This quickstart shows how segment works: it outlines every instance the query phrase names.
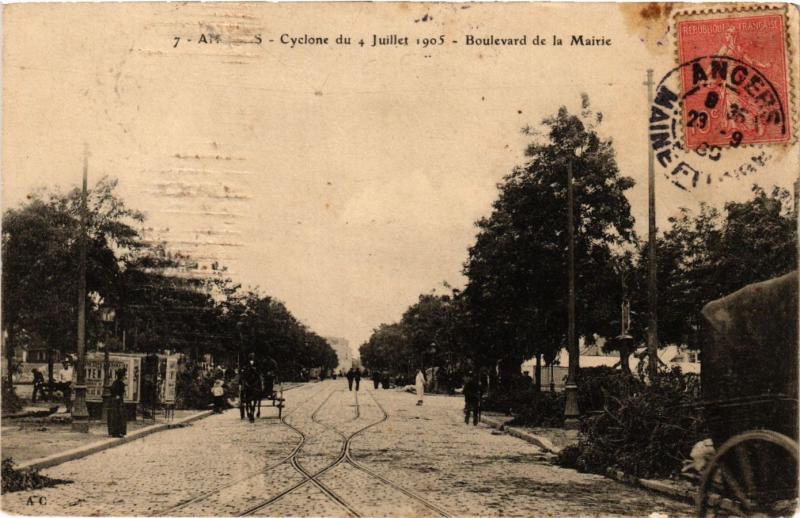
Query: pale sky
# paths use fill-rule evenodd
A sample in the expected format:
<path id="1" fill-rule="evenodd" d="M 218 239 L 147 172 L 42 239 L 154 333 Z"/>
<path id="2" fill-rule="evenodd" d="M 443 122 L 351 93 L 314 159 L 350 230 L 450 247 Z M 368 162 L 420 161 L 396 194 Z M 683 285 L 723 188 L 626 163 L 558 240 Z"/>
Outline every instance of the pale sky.
<path id="1" fill-rule="evenodd" d="M 234 278 L 284 301 L 292 312 L 319 334 L 346 337 L 356 349 L 380 323 L 396 321 L 408 305 L 445 281 L 458 288 L 465 283 L 460 271 L 476 233 L 473 221 L 490 213 L 496 184 L 515 165 L 522 164 L 527 138 L 519 134 L 522 125 L 536 124 L 563 104 L 576 111 L 583 91 L 605 118 L 600 133 L 614 139 L 621 172 L 638 180 L 629 195 L 640 234 L 646 231 L 647 116 L 646 69 L 653 68 L 657 80 L 675 66 L 675 43 L 666 33 L 666 18 L 642 19 L 638 5 L 429 5 L 359 4 L 332 5 L 215 4 L 19 5 L 4 8 L 3 206 L 15 206 L 36 186 L 75 186 L 80 180 L 84 142 L 90 148 L 90 183 L 107 173 L 120 179 L 120 192 L 130 206 L 144 210 L 155 233 L 202 258 L 217 258 L 230 267 Z M 747 198 L 752 182 L 790 187 L 798 171 L 797 145 L 764 147 L 771 156 L 769 166 L 749 177 L 689 193 L 677 190 L 657 171 L 658 219 L 662 225 L 678 206 Z M 464 35 L 545 38 L 547 47 L 477 47 L 464 45 Z M 329 36 L 330 45 L 288 47 L 278 43 L 281 34 Z M 368 48 L 374 35 L 409 35 L 410 47 Z M 569 47 L 572 33 L 612 38 L 610 47 Z M 445 34 L 445 46 L 422 50 L 415 39 Z M 752 149 L 726 152 L 722 165 L 740 162 Z M 196 39 L 208 33 L 222 34 L 223 43 L 202 45 Z M 331 44 L 340 33 L 353 38 L 350 47 Z M 230 40 L 254 41 L 259 33 L 263 44 L 230 45 Z M 552 47 L 553 34 L 567 40 L 564 47 Z"/>

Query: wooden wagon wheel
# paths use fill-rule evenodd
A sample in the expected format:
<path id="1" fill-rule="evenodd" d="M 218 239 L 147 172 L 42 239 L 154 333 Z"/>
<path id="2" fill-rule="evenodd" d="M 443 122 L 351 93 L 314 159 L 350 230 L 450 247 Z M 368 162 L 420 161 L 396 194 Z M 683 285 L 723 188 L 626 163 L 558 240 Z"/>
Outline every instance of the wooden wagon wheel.
<path id="1" fill-rule="evenodd" d="M 737 435 L 725 442 L 704 470 L 699 489 L 696 506 L 698 516 L 732 515 L 737 516 L 786 516 L 794 513 L 797 502 L 798 446 L 790 437 L 769 430 L 755 430 Z"/>

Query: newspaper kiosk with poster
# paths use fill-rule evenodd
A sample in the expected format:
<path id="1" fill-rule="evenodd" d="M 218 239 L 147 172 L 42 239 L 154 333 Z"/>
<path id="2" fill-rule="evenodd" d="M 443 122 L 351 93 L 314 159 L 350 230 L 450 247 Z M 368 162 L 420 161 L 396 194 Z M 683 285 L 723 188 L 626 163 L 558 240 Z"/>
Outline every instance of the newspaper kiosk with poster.
<path id="1" fill-rule="evenodd" d="M 141 393 L 142 363 L 142 354 L 109 353 L 109 371 L 113 379 L 113 373 L 120 369 L 124 369 L 126 373 L 125 384 L 125 392 L 123 400 L 128 411 L 128 416 L 135 418 L 135 408 L 140 401 Z M 97 418 L 101 416 L 102 412 L 104 377 L 104 365 L 105 359 L 103 354 L 98 352 L 91 352 L 87 354 L 85 370 L 86 374 L 86 401 L 91 416 Z"/>
<path id="2" fill-rule="evenodd" d="M 171 418 L 174 414 L 174 410 L 176 399 L 176 390 L 178 355 L 152 354 L 143 357 L 143 369 L 142 406 L 145 413 L 150 417 L 154 419 L 160 409 L 164 410 L 165 417 Z"/>
<path id="3" fill-rule="evenodd" d="M 177 369 L 178 363 L 178 355 L 158 355 L 159 360 L 158 364 L 159 368 L 158 373 L 159 401 L 162 407 L 165 411 L 165 416 L 170 418 L 174 417 L 174 412 L 176 400 Z"/>

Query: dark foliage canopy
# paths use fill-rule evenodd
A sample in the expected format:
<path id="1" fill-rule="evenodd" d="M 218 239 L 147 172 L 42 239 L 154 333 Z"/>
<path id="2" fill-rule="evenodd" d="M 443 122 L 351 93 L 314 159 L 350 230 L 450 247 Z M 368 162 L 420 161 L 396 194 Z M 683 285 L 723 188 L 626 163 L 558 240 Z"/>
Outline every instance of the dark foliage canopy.
<path id="1" fill-rule="evenodd" d="M 621 298 L 619 277 L 615 270 L 616 252 L 634 241 L 633 222 L 625 192 L 634 185 L 634 180 L 619 173 L 611 140 L 601 139 L 596 130 L 603 117 L 590 111 L 588 98 L 584 97 L 582 114 L 573 116 L 563 106 L 557 114 L 544 120 L 542 135 L 527 148 L 528 163 L 512 171 L 499 186 L 500 193 L 490 216 L 477 221 L 479 232 L 464 271 L 469 280 L 465 292 L 466 304 L 471 315 L 473 348 L 480 361 L 507 358 L 519 361 L 540 353 L 549 362 L 565 343 L 567 324 L 568 201 L 567 188 L 567 167 L 572 166 L 574 190 L 577 332 L 590 341 L 607 326 L 610 308 L 619 308 Z"/>
<path id="2" fill-rule="evenodd" d="M 284 379 L 297 377 L 305 370 L 316 368 L 332 370 L 338 362 L 334 351 L 327 342 L 300 323 L 280 301 L 242 287 L 223 276 L 224 268 L 214 277 L 200 278 L 176 274 L 178 264 L 191 258 L 171 253 L 163 243 L 152 243 L 142 237 L 143 214 L 128 207 L 115 193 L 117 181 L 103 177 L 89 192 L 87 234 L 87 343 L 90 350 L 107 341 L 112 350 L 120 350 L 123 345 L 127 351 L 154 352 L 166 349 L 183 352 L 192 357 L 212 354 L 217 361 L 232 364 L 244 353 L 254 352 L 279 364 Z M 13 347 L 41 346 L 67 353 L 76 350 L 80 220 L 80 191 L 74 189 L 66 193 L 56 191 L 33 193 L 25 204 L 5 211 L 3 215 L 2 248 L 2 296 L 3 326 Z M 101 308 L 110 308 L 116 312 L 113 328 L 101 320 Z"/>

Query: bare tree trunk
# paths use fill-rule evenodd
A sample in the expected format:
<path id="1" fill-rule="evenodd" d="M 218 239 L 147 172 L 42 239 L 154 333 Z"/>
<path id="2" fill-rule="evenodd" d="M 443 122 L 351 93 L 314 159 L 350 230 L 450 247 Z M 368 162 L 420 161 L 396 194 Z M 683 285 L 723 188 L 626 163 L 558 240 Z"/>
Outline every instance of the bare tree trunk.
<path id="1" fill-rule="evenodd" d="M 14 331 L 12 326 L 9 326 L 8 329 L 7 338 L 5 344 L 7 357 L 7 361 L 8 383 L 9 389 L 13 388 L 13 379 L 14 355 Z"/>
<path id="2" fill-rule="evenodd" d="M 629 364 L 629 359 L 631 351 L 624 347 L 621 347 L 619 351 L 620 357 L 620 365 L 623 372 L 629 375 L 632 375 Z"/>
<path id="3" fill-rule="evenodd" d="M 534 385 L 537 396 L 541 391 L 541 378 L 542 374 L 541 363 L 541 353 L 537 353 L 536 357 L 535 372 L 535 380 Z"/>

